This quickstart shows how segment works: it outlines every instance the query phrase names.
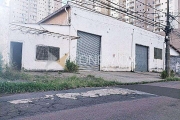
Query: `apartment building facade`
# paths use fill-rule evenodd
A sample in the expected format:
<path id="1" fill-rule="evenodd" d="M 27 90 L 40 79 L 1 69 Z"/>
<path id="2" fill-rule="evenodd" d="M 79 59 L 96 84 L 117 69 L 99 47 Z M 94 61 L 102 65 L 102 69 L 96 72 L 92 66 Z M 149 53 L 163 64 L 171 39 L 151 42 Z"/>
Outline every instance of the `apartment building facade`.
<path id="1" fill-rule="evenodd" d="M 137 19 L 132 18 L 134 17 L 125 16 L 125 21 L 129 23 L 147 30 L 157 32 L 163 30 L 161 29 L 165 24 L 166 26 L 166 20 L 167 4 L 167 0 L 123 0 L 126 6 L 126 8 L 129 12 L 129 13 L 134 15 L 138 17 Z M 170 14 L 173 16 L 178 16 L 178 13 L 180 12 L 180 0 L 169 0 L 170 4 Z M 179 17 L 177 17 L 175 21 L 174 19 L 171 24 L 172 24 L 173 28 L 177 29 L 178 28 L 180 27 L 177 21 L 179 21 L 180 19 Z M 138 19 L 141 18 L 142 18 L 142 20 Z"/>
<path id="2" fill-rule="evenodd" d="M 10 22 L 14 22 L 27 23 L 35 23 L 39 21 L 47 16 L 51 13 L 55 11 L 61 7 L 61 1 L 51 0 L 11 0 L 9 1 L 10 15 Z"/>
<path id="3" fill-rule="evenodd" d="M 165 26 L 166 24 L 167 1 L 168 0 L 99 0 L 103 3 L 108 4 L 108 5 L 102 5 L 99 1 L 85 0 L 77 0 L 75 1 L 81 5 L 86 6 L 90 8 L 93 8 L 94 10 L 102 13 L 116 18 L 121 20 L 139 27 L 150 31 L 157 32 L 162 30 L 161 28 Z M 180 0 L 169 0 L 170 2 L 170 11 L 171 15 L 176 16 L 178 16 L 178 13 L 180 13 Z M 177 17 L 175 21 L 174 19 L 171 24 L 172 24 L 173 28 L 179 28 L 180 26 L 177 21 L 179 21 L 180 19 L 180 17 Z M 115 8 L 117 8 L 127 12 L 125 13 L 124 13 L 114 9 Z"/>
<path id="4" fill-rule="evenodd" d="M 166 13 L 165 15 L 167 8 L 167 0 L 99 0 L 102 2 L 108 5 L 102 5 L 99 1 L 87 0 L 76 0 L 72 2 L 74 2 L 92 9 L 98 12 L 114 17 L 118 19 L 134 25 L 147 30 L 156 32 L 161 31 L 161 27 L 166 24 Z M 32 23 L 35 23 L 39 21 L 58 9 L 69 1 L 72 1 L 70 0 L 8 0 L 6 1 L 10 1 L 10 22 Z M 180 0 L 170 0 L 170 9 L 171 15 L 176 16 L 177 16 L 180 11 Z M 174 19 L 172 23 L 173 28 L 179 28 L 180 26 L 177 21 L 179 21 L 180 17 L 177 17 L 175 21 Z M 119 9 L 127 11 L 127 13 L 124 13 L 114 9 L 115 8 L 119 8 Z M 132 15 L 134 16 L 129 16 Z"/>

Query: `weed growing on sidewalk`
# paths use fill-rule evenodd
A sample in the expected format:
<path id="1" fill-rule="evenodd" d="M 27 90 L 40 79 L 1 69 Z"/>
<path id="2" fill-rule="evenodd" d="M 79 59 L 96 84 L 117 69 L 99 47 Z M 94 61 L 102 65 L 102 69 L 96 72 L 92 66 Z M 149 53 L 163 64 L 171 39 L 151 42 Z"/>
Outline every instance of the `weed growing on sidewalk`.
<path id="1" fill-rule="evenodd" d="M 169 77 L 165 79 L 168 81 L 180 81 L 180 78 L 176 77 Z"/>
<path id="2" fill-rule="evenodd" d="M 1 52 L 0 54 L 0 76 L 2 74 L 3 70 L 3 62 Z"/>
<path id="3" fill-rule="evenodd" d="M 68 72 L 78 72 L 78 67 L 75 63 L 70 61 L 70 60 L 69 58 L 66 62 L 65 67 L 65 71 Z"/>
<path id="4" fill-rule="evenodd" d="M 164 72 L 161 72 L 161 78 L 164 79 L 168 78 L 168 75 L 166 71 L 162 71 Z M 172 69 L 170 72 L 170 78 L 173 78 L 175 75 L 174 71 Z"/>
<path id="5" fill-rule="evenodd" d="M 109 86 L 120 85 L 119 83 L 115 82 L 105 81 L 101 78 L 89 77 L 80 78 L 75 76 L 66 78 L 50 78 L 50 76 L 48 80 L 48 78 L 44 79 L 44 77 L 39 76 L 38 78 L 37 76 L 33 78 L 33 81 L 29 80 L 28 80 L 25 82 L 9 82 L 11 81 L 4 82 L 0 82 L 0 94 L 9 94 L 16 93 L 33 92 L 41 91 L 62 90 L 71 89 L 83 87 L 100 87 Z"/>

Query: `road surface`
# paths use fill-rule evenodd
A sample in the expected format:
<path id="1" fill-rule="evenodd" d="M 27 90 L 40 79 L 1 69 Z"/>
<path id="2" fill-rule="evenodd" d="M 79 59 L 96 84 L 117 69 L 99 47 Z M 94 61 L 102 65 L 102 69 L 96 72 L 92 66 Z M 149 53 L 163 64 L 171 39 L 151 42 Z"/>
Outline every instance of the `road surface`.
<path id="1" fill-rule="evenodd" d="M 163 83 L 155 83 L 140 85 L 134 85 L 113 87 L 95 88 L 84 88 L 72 90 L 60 91 L 56 91 L 36 93 L 32 93 L 15 95 L 3 97 L 0 98 L 0 120 L 12 119 L 17 120 L 179 120 L 180 116 L 180 82 L 165 82 Z"/>

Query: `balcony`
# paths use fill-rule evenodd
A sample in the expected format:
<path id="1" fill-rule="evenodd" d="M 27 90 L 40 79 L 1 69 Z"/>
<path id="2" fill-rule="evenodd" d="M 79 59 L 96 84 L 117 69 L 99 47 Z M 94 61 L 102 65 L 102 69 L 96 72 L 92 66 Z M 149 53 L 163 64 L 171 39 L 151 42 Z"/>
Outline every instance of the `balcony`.
<path id="1" fill-rule="evenodd" d="M 157 6 L 161 5 L 161 4 L 160 0 L 156 0 L 155 2 L 155 6 Z"/>
<path id="2" fill-rule="evenodd" d="M 134 0 L 129 0 L 129 3 L 134 3 Z"/>
<path id="3" fill-rule="evenodd" d="M 134 8 L 134 3 L 130 3 L 132 4 L 129 4 L 129 8 L 132 9 Z"/>

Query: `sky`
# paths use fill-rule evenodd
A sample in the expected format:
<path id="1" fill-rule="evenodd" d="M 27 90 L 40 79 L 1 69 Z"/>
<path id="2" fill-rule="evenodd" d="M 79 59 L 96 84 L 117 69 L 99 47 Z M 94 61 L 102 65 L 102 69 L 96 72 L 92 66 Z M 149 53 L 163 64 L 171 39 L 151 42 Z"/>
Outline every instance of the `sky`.
<path id="1" fill-rule="evenodd" d="M 3 5 L 9 6 L 9 1 L 11 0 L 0 0 L 0 4 L 5 4 Z"/>
<path id="2" fill-rule="evenodd" d="M 66 5 L 67 1 L 71 1 L 69 0 L 62 0 L 62 5 Z"/>

